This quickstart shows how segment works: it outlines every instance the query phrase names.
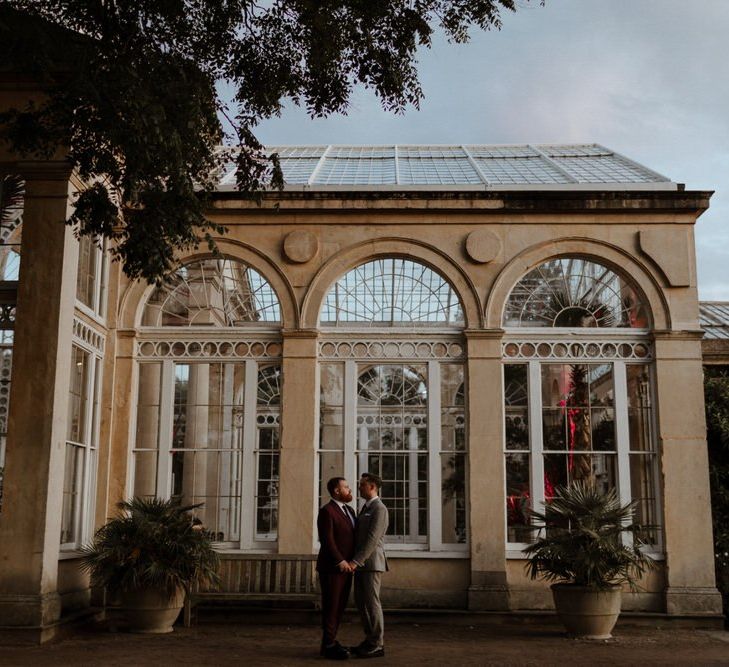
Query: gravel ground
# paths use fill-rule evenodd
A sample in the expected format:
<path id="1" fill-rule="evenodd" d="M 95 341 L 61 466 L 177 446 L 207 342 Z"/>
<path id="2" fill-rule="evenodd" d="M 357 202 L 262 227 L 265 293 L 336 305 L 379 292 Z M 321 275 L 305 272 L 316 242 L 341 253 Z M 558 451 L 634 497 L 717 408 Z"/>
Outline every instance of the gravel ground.
<path id="1" fill-rule="evenodd" d="M 376 665 L 564 665 L 729 665 L 729 632 L 649 628 L 619 628 L 613 640 L 594 642 L 567 638 L 554 626 L 526 625 L 479 625 L 412 624 L 392 624 L 386 628 L 386 657 L 371 661 Z M 72 638 L 38 647 L 0 647 L 0 665 L 7 667 L 18 665 L 130 666 L 145 665 L 284 665 L 329 664 L 318 656 L 318 630 L 312 626 L 253 625 L 240 623 L 202 623 L 192 628 L 178 628 L 170 635 L 136 635 L 103 631 L 86 631 Z M 344 623 L 339 638 L 345 644 L 357 644 L 362 637 L 357 623 Z"/>

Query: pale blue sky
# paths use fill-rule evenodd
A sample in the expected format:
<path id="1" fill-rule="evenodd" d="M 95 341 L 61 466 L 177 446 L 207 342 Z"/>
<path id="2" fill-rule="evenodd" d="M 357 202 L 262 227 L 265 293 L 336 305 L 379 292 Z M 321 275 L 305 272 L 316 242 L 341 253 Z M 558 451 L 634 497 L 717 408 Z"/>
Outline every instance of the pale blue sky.
<path id="1" fill-rule="evenodd" d="M 400 117 L 382 111 L 375 97 L 363 91 L 356 92 L 348 115 L 312 120 L 301 109 L 288 108 L 282 117 L 261 124 L 257 135 L 265 144 L 362 143 L 518 143 L 593 142 L 605 145 L 693 189 L 716 190 L 710 210 L 700 218 L 696 229 L 700 299 L 729 300 L 729 58 L 729 0 L 548 0 L 544 8 L 534 2 L 505 17 L 502 32 L 475 33 L 469 45 L 449 45 L 442 41 L 420 55 L 420 76 L 426 96 L 419 111 L 412 109 Z"/>

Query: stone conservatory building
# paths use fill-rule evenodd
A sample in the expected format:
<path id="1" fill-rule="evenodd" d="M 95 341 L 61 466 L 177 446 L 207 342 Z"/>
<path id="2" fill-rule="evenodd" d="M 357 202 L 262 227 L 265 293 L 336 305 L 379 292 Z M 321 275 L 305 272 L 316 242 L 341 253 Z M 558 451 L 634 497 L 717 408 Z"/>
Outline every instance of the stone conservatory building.
<path id="1" fill-rule="evenodd" d="M 205 504 L 196 512 L 223 554 L 223 591 L 231 595 L 281 596 L 313 593 L 312 559 L 318 548 L 314 521 L 329 477 L 375 472 L 385 480 L 382 495 L 390 514 L 387 549 L 392 570 L 383 579 L 383 596 L 388 606 L 507 611 L 551 608 L 549 588 L 525 577 L 523 549 L 529 544 L 528 509 L 541 506 L 558 485 L 585 478 L 635 504 L 645 549 L 659 562 L 637 592 L 626 592 L 622 608 L 679 617 L 720 615 L 722 602 L 715 587 L 702 386 L 702 365 L 693 226 L 709 204 L 710 192 L 692 191 L 600 145 L 279 146 L 286 186 L 253 203 L 236 194 L 233 168 L 224 170 L 208 217 L 228 228 L 215 257 L 204 249 L 182 255 L 170 280 L 160 287 L 129 281 L 94 244 L 63 226 L 72 192 L 79 186 L 63 162 L 21 163 L 6 155 L 0 167 L 25 179 L 25 204 L 2 234 L 0 415 L 3 491 L 0 518 L 0 627 L 49 636 L 60 621 L 88 606 L 92 592 L 78 568 L 78 551 L 122 499 L 138 494 Z"/>

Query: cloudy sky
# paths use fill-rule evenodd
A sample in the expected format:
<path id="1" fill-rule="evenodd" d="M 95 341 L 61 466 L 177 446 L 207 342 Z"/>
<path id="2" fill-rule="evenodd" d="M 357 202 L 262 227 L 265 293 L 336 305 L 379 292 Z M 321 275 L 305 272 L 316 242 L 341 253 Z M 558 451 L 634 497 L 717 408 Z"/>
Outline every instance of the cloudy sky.
<path id="1" fill-rule="evenodd" d="M 710 210 L 699 219 L 696 229 L 700 298 L 704 300 L 729 300 L 729 23 L 729 0 L 548 0 L 544 8 L 536 0 L 505 17 L 502 32 L 475 33 L 469 45 L 450 45 L 440 40 L 419 55 L 421 79 L 426 96 L 421 108 L 396 117 L 381 110 L 375 97 L 358 90 L 348 115 L 313 121 L 295 107 L 259 127 L 259 139 L 268 144 L 357 143 L 510 143 L 593 142 L 605 145 L 693 189 L 716 190 Z"/>

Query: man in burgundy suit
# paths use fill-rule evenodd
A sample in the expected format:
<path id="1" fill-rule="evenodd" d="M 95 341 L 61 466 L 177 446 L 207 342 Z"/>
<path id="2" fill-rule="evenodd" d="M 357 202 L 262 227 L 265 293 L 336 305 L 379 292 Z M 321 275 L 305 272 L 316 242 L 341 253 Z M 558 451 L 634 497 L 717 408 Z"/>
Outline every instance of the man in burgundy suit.
<path id="1" fill-rule="evenodd" d="M 354 556 L 355 546 L 355 513 L 347 503 L 352 502 L 352 494 L 345 478 L 335 477 L 328 481 L 327 489 L 332 499 L 320 509 L 317 520 L 320 549 L 317 560 L 317 565 L 322 597 L 322 635 L 321 654 L 328 659 L 343 660 L 349 658 L 349 652 L 335 639 L 347 602 L 352 584 L 352 569 L 349 563 Z"/>

